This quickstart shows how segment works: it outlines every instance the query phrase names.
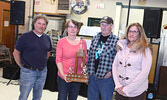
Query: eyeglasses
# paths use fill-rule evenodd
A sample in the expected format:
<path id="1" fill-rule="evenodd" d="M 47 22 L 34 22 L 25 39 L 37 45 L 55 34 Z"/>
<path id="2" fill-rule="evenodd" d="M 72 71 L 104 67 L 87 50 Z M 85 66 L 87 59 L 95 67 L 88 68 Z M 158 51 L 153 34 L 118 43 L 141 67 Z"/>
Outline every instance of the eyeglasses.
<path id="1" fill-rule="evenodd" d="M 75 28 L 76 30 L 77 26 L 68 26 L 68 28 L 71 28 L 69 29 L 74 28 Z"/>
<path id="2" fill-rule="evenodd" d="M 129 29 L 128 33 L 132 33 L 137 34 L 140 32 L 138 31 L 130 31 Z"/>

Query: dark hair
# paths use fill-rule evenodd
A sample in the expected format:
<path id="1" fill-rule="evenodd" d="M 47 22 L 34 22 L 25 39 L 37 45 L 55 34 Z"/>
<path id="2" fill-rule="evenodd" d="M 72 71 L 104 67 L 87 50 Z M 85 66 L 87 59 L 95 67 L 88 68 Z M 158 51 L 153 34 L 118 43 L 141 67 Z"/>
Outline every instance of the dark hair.
<path id="1" fill-rule="evenodd" d="M 67 29 L 70 22 L 72 22 L 76 27 L 77 25 L 77 30 L 79 27 L 79 23 L 76 21 L 72 19 L 68 21 L 67 20 L 65 27 Z"/>
<path id="2" fill-rule="evenodd" d="M 44 15 L 38 15 L 34 17 L 32 21 L 32 30 L 36 29 L 34 27 L 34 25 L 38 19 L 44 19 L 46 23 L 46 27 L 47 26 L 49 21 L 48 20 L 46 16 Z"/>

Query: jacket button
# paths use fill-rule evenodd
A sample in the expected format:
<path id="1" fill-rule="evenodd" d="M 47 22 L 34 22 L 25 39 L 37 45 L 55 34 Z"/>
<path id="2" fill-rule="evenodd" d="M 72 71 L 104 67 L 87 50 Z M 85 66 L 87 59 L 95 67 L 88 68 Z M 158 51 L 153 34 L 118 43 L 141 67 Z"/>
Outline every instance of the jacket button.
<path id="1" fill-rule="evenodd" d="M 124 78 L 127 80 L 130 78 L 128 77 Z"/>
<path id="2" fill-rule="evenodd" d="M 131 66 L 131 64 L 128 64 L 126 65 Z"/>

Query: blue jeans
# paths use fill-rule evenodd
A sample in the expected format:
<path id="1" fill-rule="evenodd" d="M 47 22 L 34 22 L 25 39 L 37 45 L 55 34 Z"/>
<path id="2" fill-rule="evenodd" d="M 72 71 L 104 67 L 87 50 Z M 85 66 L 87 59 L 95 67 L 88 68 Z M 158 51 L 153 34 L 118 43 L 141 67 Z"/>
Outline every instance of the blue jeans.
<path id="1" fill-rule="evenodd" d="M 58 100 L 77 100 L 78 94 L 80 89 L 81 83 L 74 82 L 66 83 L 65 80 L 62 79 L 58 76 L 57 80 L 58 84 Z"/>
<path id="2" fill-rule="evenodd" d="M 96 76 L 91 75 L 89 76 L 88 91 L 88 100 L 99 100 L 99 94 L 101 94 L 101 96 L 102 100 L 112 100 L 113 93 L 114 89 L 114 82 L 112 76 L 110 78 L 104 79 L 106 78 L 101 79 L 94 77 Z"/>
<path id="3" fill-rule="evenodd" d="M 33 90 L 33 99 L 31 100 L 40 100 L 42 95 L 42 92 L 46 78 L 47 72 L 47 67 L 46 67 L 41 71 L 36 71 L 32 70 L 22 67 L 21 66 L 20 75 L 20 93 L 19 100 L 27 100 L 28 97 L 31 90 L 32 88 Z"/>

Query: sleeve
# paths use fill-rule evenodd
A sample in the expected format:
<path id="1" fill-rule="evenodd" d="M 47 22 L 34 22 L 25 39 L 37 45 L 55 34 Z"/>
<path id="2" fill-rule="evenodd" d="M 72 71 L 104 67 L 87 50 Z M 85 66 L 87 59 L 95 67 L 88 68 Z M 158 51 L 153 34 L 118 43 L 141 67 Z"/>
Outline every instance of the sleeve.
<path id="1" fill-rule="evenodd" d="M 115 85 L 115 90 L 120 87 L 122 87 L 122 86 L 119 81 L 117 75 L 118 77 L 117 73 L 119 73 L 117 71 L 118 63 L 117 62 L 119 61 L 117 61 L 119 53 L 118 55 L 119 51 L 118 51 L 113 62 L 112 68 L 112 72 Z"/>
<path id="2" fill-rule="evenodd" d="M 48 35 L 49 45 L 50 43 L 49 51 L 53 50 L 52 49 L 52 45 L 50 37 Z"/>
<path id="3" fill-rule="evenodd" d="M 18 39 L 16 42 L 15 47 L 15 49 L 19 51 L 20 52 L 23 50 L 24 46 L 25 43 L 23 42 L 25 41 L 24 36 L 26 35 L 22 34 Z"/>
<path id="4" fill-rule="evenodd" d="M 92 56 L 91 55 L 93 51 L 92 48 L 93 48 L 93 44 L 95 40 L 96 36 L 95 35 L 91 41 L 90 47 L 87 53 L 87 63 L 86 64 L 87 68 L 89 68 L 90 62 L 91 60 L 90 59 Z M 88 70 L 89 70 L 90 69 L 88 69 Z"/>
<path id="5" fill-rule="evenodd" d="M 128 85 L 123 88 L 124 94 L 125 92 L 127 96 L 128 96 L 130 92 L 131 92 L 135 89 L 139 87 L 144 81 L 148 79 L 148 77 L 152 63 L 152 54 L 150 49 L 148 48 L 146 48 L 145 53 L 144 57 L 143 55 L 142 64 L 142 69 L 140 73 L 141 74 L 137 74 L 139 75 L 133 80 L 131 84 Z"/>
<path id="6" fill-rule="evenodd" d="M 63 59 L 62 55 L 63 57 L 63 41 L 61 40 L 59 40 L 57 44 L 56 51 L 56 64 L 60 62 L 62 62 L 62 57 Z"/>

